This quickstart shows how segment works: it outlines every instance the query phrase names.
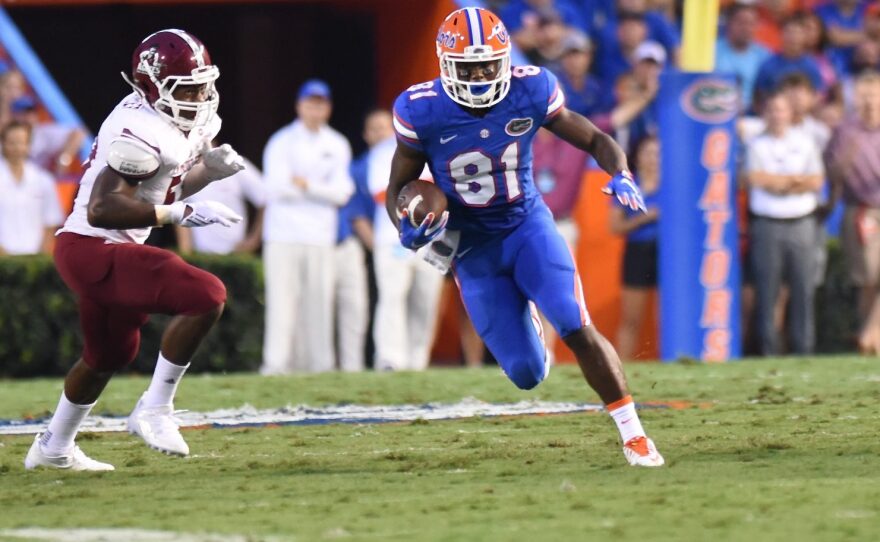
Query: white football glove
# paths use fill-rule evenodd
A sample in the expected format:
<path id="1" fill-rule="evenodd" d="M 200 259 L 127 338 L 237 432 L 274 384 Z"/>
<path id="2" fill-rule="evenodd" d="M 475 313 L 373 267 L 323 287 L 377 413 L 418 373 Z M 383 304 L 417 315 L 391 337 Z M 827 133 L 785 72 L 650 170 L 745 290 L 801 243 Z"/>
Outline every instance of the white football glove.
<path id="1" fill-rule="evenodd" d="M 230 227 L 234 223 L 240 222 L 243 218 L 222 203 L 210 201 L 182 202 L 176 202 L 170 206 L 173 210 L 171 215 L 176 219 L 178 215 L 176 211 L 180 210 L 180 219 L 175 221 L 184 227 L 200 227 L 215 224 L 220 224 L 226 227 Z M 187 216 L 185 212 L 185 207 L 189 207 L 191 211 Z"/>
<path id="2" fill-rule="evenodd" d="M 228 177 L 244 169 L 245 165 L 242 156 L 237 153 L 229 144 L 224 144 L 218 147 L 208 150 L 203 154 L 202 159 L 204 165 L 207 178 L 213 181 Z"/>

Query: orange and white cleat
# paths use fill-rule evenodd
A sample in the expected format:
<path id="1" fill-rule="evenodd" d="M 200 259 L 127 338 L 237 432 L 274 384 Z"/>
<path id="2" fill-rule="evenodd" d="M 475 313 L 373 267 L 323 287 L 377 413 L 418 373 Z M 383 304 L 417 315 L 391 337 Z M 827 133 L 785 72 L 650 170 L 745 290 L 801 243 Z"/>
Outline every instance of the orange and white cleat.
<path id="1" fill-rule="evenodd" d="M 657 450 L 652 440 L 644 436 L 632 438 L 624 444 L 623 449 L 624 454 L 631 466 L 658 467 L 664 465 L 664 460 Z"/>

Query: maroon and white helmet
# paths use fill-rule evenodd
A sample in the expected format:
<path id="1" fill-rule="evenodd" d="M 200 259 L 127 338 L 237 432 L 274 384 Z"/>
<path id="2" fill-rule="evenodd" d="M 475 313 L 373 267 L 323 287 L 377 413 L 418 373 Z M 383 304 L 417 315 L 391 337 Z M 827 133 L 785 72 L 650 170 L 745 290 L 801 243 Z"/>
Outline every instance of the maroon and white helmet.
<path id="1" fill-rule="evenodd" d="M 124 79 L 165 119 L 180 129 L 187 132 L 198 126 L 204 126 L 215 116 L 219 103 L 219 95 L 214 85 L 219 76 L 219 68 L 212 64 L 208 51 L 200 40 L 188 32 L 177 29 L 168 29 L 156 32 L 145 38 L 132 54 L 132 75 L 122 74 Z M 173 96 L 173 91 L 181 85 L 207 85 L 207 98 L 202 102 L 191 102 L 176 100 Z"/>

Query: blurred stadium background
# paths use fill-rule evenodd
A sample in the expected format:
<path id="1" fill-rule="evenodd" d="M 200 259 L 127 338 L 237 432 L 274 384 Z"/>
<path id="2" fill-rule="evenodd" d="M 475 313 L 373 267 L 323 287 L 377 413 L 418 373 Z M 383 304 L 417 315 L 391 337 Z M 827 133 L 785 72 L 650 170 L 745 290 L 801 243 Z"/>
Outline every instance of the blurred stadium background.
<path id="1" fill-rule="evenodd" d="M 540 61 L 558 70 L 562 44 L 570 33 L 585 33 L 593 43 L 593 68 L 612 107 L 620 104 L 621 91 L 601 73 L 607 51 L 619 48 L 607 31 L 620 9 L 635 10 L 648 22 L 648 36 L 666 49 L 665 72 L 675 71 L 682 58 L 683 2 L 675 0 L 499 0 L 472 3 L 449 0 L 296 0 L 281 2 L 188 1 L 23 0 L 3 2 L 0 56 L 7 70 L 20 69 L 29 81 L 5 101 L 34 97 L 41 121 L 77 124 L 91 135 L 126 89 L 118 73 L 129 68 L 130 52 L 142 36 L 162 27 L 183 27 L 203 39 L 222 73 L 219 85 L 224 126 L 221 137 L 259 165 L 263 146 L 273 131 L 293 118 L 296 88 L 309 77 L 326 79 L 335 93 L 332 125 L 346 135 L 356 155 L 366 148 L 360 134 L 364 114 L 374 107 L 388 107 L 396 94 L 409 85 L 437 76 L 433 34 L 444 15 L 460 5 L 477 3 L 517 19 L 508 21 L 520 46 L 514 61 Z M 61 374 L 79 349 L 73 302 L 45 258 L 0 258 L 1 288 L 7 301 L 0 316 L 0 372 L 9 375 Z M 612 203 L 597 192 L 606 177 L 588 162 L 574 213 L 581 232 L 576 249 L 589 307 L 597 326 L 613 339 L 620 324 L 621 262 L 625 241 L 607 227 Z M 259 258 L 199 256 L 206 265 L 226 279 L 233 301 L 219 330 L 200 353 L 197 368 L 214 370 L 254 370 L 260 362 L 263 293 Z M 817 292 L 817 352 L 844 352 L 856 349 L 856 293 L 849 283 L 836 238 L 837 222 L 831 221 L 831 256 L 826 280 Z M 856 6 L 852 32 L 868 43 L 877 38 L 866 31 L 876 12 L 869 1 L 751 0 L 740 3 L 756 10 L 755 42 L 770 53 L 780 49 L 782 22 L 799 14 L 818 13 L 826 23 L 828 10 Z M 453 287 L 447 285 L 431 362 L 437 365 L 459 365 L 462 355 L 458 333 L 459 303 Z M 830 68 L 829 85 L 816 112 L 846 107 L 841 89 L 853 78 L 855 66 L 839 60 L 842 51 L 826 39 L 814 54 Z M 658 359 L 660 352 L 656 317 L 656 297 L 653 293 L 632 357 L 645 360 Z M 79 171 L 75 161 L 54 168 L 60 198 L 69 210 Z M 736 3 L 724 0 L 718 26 L 705 27 L 710 19 L 694 19 L 702 30 L 701 47 L 716 34 L 723 40 L 727 22 L 725 11 Z M 148 370 L 162 318 L 149 323 L 137 369 Z M 736 212 L 745 216 L 745 191 L 741 189 Z M 562 362 L 573 360 L 560 344 L 556 353 Z M 755 353 L 747 343 L 733 352 Z M 742 340 L 748 340 L 746 315 Z M 857 69 L 877 68 L 877 62 Z"/>

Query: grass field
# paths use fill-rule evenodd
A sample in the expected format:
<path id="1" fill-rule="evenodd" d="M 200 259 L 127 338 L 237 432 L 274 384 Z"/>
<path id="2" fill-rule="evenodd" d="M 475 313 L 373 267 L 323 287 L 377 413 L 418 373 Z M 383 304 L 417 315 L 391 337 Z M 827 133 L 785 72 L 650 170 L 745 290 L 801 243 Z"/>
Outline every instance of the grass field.
<path id="1" fill-rule="evenodd" d="M 689 401 L 691 408 L 644 410 L 641 418 L 669 464 L 660 470 L 626 467 L 611 420 L 603 413 L 371 425 L 338 425 L 185 431 L 193 455 L 185 459 L 168 458 L 146 448 L 139 440 L 124 434 L 84 434 L 79 443 L 90 456 L 116 464 L 117 471 L 100 475 L 51 471 L 25 472 L 21 463 L 33 437 L 0 437 L 0 534 L 0 540 L 18 540 L 7 530 L 26 527 L 77 528 L 137 528 L 188 533 L 238 534 L 246 540 L 376 540 L 425 541 L 530 540 L 696 541 L 711 540 L 785 541 L 880 540 L 880 412 L 880 362 L 863 358 L 826 358 L 802 360 L 766 360 L 716 365 L 631 365 L 627 368 L 637 401 Z M 575 368 L 555 367 L 548 381 L 532 392 L 519 392 L 496 370 L 435 370 L 419 374 L 334 374 L 294 378 L 266 378 L 255 376 L 192 376 L 183 381 L 176 406 L 196 411 L 249 404 L 263 408 L 297 404 L 454 402 L 468 396 L 495 403 L 530 399 L 595 402 Z M 40 416 L 55 405 L 61 384 L 58 380 L 0 381 L 0 419 Z M 145 378 L 123 376 L 112 382 L 96 411 L 126 415 L 147 383 Z"/>

